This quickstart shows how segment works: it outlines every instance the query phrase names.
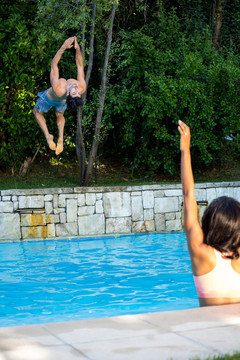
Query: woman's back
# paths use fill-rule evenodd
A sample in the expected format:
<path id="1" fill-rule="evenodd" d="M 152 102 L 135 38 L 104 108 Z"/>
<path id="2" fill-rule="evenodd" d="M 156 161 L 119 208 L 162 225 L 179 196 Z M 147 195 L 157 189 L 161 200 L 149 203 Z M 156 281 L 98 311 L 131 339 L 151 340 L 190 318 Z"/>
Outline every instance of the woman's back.
<path id="1" fill-rule="evenodd" d="M 240 259 L 236 260 L 232 260 L 224 257 L 220 252 L 214 249 L 214 251 L 216 258 L 216 264 L 213 270 L 203 275 L 194 275 L 194 280 L 198 295 L 201 306 L 207 305 L 211 305 L 231 303 L 236 303 L 240 302 Z"/>

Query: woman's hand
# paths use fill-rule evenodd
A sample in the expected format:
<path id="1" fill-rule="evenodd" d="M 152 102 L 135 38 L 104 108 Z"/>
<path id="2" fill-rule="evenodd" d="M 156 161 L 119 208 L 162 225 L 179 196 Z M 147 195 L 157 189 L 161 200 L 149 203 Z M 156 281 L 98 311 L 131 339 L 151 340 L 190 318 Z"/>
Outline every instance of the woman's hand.
<path id="1" fill-rule="evenodd" d="M 180 149 L 181 151 L 185 151 L 190 149 L 190 129 L 185 123 L 180 120 L 179 119 L 178 125 L 179 123 L 178 129 L 181 136 L 180 143 Z"/>

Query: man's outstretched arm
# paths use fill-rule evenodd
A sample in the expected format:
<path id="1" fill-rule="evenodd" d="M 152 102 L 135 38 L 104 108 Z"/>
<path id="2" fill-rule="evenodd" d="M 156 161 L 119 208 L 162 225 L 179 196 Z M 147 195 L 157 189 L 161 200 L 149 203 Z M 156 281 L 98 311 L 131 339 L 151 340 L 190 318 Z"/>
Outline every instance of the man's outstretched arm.
<path id="1" fill-rule="evenodd" d="M 73 45 L 72 44 L 74 40 L 74 37 L 71 37 L 66 40 L 65 41 L 54 57 L 52 61 L 51 66 L 50 79 L 52 87 L 55 88 L 59 85 L 59 73 L 58 64 L 60 60 L 62 55 L 66 49 L 70 49 Z"/>
<path id="2" fill-rule="evenodd" d="M 81 89 L 81 93 L 84 93 L 86 90 L 86 86 L 84 70 L 83 59 L 79 45 L 77 42 L 77 40 L 75 36 L 74 38 L 74 46 L 76 51 L 76 55 L 75 60 L 76 58 L 77 74 L 77 79 L 80 83 Z"/>

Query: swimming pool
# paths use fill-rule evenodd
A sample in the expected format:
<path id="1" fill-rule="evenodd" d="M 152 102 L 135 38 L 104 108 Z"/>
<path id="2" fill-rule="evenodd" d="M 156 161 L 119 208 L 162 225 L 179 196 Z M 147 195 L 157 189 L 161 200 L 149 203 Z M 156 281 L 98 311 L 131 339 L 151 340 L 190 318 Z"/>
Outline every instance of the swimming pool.
<path id="1" fill-rule="evenodd" d="M 150 234 L 113 237 L 53 240 L 0 243 L 0 326 L 11 326 L 75 320 L 106 317 L 129 314 L 175 310 L 198 307 L 198 300 L 192 277 L 190 259 L 187 249 L 185 233 L 155 234 Z"/>

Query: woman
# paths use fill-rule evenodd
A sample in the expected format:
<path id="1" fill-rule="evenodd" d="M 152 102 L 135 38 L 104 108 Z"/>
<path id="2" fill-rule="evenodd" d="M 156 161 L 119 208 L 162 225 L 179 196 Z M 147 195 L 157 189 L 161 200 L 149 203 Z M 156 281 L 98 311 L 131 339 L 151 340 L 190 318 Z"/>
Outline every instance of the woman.
<path id="1" fill-rule="evenodd" d="M 194 182 L 191 164 L 190 145 L 190 128 L 180 120 L 178 128 L 181 136 L 180 144 L 181 156 L 181 176 L 183 192 L 184 206 L 184 228 L 186 233 L 194 278 L 195 284 L 198 294 L 200 306 L 228 304 L 231 303 L 240 303 L 240 203 L 233 199 L 228 197 L 221 197 L 213 201 L 205 211 L 202 220 L 202 229 L 198 220 L 198 211 L 194 193 Z"/>

